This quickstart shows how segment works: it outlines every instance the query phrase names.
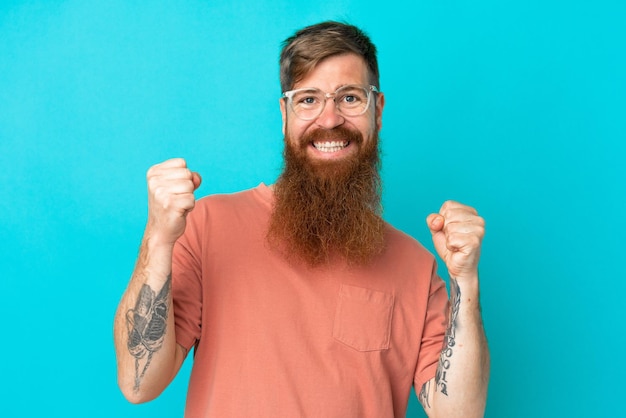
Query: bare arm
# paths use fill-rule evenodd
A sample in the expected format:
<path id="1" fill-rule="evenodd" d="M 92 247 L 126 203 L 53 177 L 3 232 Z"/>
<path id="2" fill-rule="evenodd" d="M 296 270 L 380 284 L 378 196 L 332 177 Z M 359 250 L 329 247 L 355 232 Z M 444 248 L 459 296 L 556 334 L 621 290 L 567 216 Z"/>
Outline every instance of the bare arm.
<path id="1" fill-rule="evenodd" d="M 187 169 L 184 160 L 174 159 L 152 167 L 148 172 L 149 208 L 148 222 L 133 275 L 116 312 L 114 324 L 114 337 L 117 359 L 118 383 L 126 398 L 133 403 L 146 402 L 158 396 L 174 378 L 187 354 L 185 349 L 176 343 L 171 288 L 172 253 L 175 241 L 184 232 L 187 214 L 195 205 L 193 191 L 200 185 L 200 177 Z"/>
<path id="2" fill-rule="evenodd" d="M 489 353 L 481 316 L 479 296 L 479 284 L 477 267 L 480 254 L 480 247 L 484 233 L 484 222 L 472 208 L 453 202 L 445 202 L 439 214 L 429 216 L 428 221 L 437 251 L 446 264 L 450 277 L 450 302 L 449 323 L 435 378 L 422 386 L 418 397 L 429 417 L 484 417 L 489 376 Z"/>

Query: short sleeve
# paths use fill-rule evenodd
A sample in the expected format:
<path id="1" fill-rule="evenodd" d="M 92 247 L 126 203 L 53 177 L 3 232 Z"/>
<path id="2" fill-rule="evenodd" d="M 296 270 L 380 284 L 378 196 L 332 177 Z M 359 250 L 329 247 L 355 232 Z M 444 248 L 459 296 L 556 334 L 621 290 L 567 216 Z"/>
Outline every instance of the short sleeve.
<path id="1" fill-rule="evenodd" d="M 428 303 L 424 324 L 421 343 L 414 380 L 414 386 L 417 392 L 420 390 L 423 384 L 434 377 L 442 349 L 447 325 L 448 297 L 445 282 L 436 274 L 437 268 L 436 263 L 433 263 Z"/>

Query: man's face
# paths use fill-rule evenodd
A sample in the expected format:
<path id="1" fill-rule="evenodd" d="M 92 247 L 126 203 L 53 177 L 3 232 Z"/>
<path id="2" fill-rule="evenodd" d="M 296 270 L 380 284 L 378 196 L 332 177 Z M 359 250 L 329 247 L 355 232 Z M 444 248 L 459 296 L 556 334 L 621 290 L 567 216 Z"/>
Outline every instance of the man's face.
<path id="1" fill-rule="evenodd" d="M 367 145 L 376 140 L 376 136 L 382 125 L 382 114 L 384 103 L 384 95 L 380 93 L 373 96 L 368 109 L 364 114 L 357 116 L 345 116 L 338 111 L 333 100 L 328 99 L 322 112 L 316 119 L 306 121 L 298 118 L 284 100 L 279 100 L 283 123 L 283 130 L 288 146 L 298 154 L 304 151 L 306 159 L 314 165 L 321 164 L 333 164 L 357 155 L 360 148 Z M 369 84 L 368 70 L 365 62 L 360 56 L 353 54 L 344 54 L 327 58 L 321 62 L 303 79 L 294 85 L 292 89 L 309 88 L 316 88 L 328 93 L 333 92 L 338 88 L 342 86 L 355 84 L 365 86 Z M 341 128 L 360 133 L 363 139 L 362 145 L 356 141 L 347 141 L 340 135 L 335 139 L 331 130 L 335 128 Z M 303 144 L 304 138 L 313 134 L 312 138 L 324 138 L 317 140 L 308 140 L 309 143 Z"/>

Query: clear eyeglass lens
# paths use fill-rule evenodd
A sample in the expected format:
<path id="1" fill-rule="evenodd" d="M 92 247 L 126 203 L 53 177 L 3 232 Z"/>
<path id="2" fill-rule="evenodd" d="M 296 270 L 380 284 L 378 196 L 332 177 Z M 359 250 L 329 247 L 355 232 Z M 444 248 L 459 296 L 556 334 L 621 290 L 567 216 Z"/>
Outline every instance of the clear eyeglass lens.
<path id="1" fill-rule="evenodd" d="M 360 86 L 345 86 L 340 88 L 334 94 L 329 94 L 329 98 L 334 100 L 339 112 L 347 116 L 357 116 L 363 114 L 366 110 L 368 106 L 369 90 Z M 303 119 L 313 119 L 320 115 L 326 103 L 326 94 L 318 89 L 305 89 L 307 90 L 296 91 L 291 98 L 292 107 L 297 116 Z"/>

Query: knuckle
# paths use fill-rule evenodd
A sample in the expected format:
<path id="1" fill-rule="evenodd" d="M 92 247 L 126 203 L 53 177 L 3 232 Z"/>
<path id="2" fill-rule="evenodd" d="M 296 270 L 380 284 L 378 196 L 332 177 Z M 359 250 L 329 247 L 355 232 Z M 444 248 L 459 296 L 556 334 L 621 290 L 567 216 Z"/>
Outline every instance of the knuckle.
<path id="1" fill-rule="evenodd" d="M 159 177 L 155 174 L 157 173 L 152 173 L 147 176 L 147 182 L 149 186 L 152 186 L 152 188 L 156 187 L 159 183 Z"/>
<path id="2" fill-rule="evenodd" d="M 174 201 L 171 194 L 169 194 L 165 193 L 163 196 L 161 201 L 164 209 L 169 210 L 171 210 L 174 206 Z"/>
<path id="3" fill-rule="evenodd" d="M 156 186 L 153 190 L 153 194 L 156 199 L 161 202 L 165 204 L 169 200 L 168 198 L 168 194 L 166 188 L 162 186 Z"/>
<path id="4" fill-rule="evenodd" d="M 474 248 L 475 248 L 479 247 L 481 243 L 481 239 L 479 235 L 471 235 L 469 239 L 468 240 L 469 245 Z"/>
<path id="5" fill-rule="evenodd" d="M 453 231 L 454 232 L 449 233 L 448 236 L 448 242 L 453 245 L 456 246 L 462 246 L 463 244 L 463 235 Z"/>

